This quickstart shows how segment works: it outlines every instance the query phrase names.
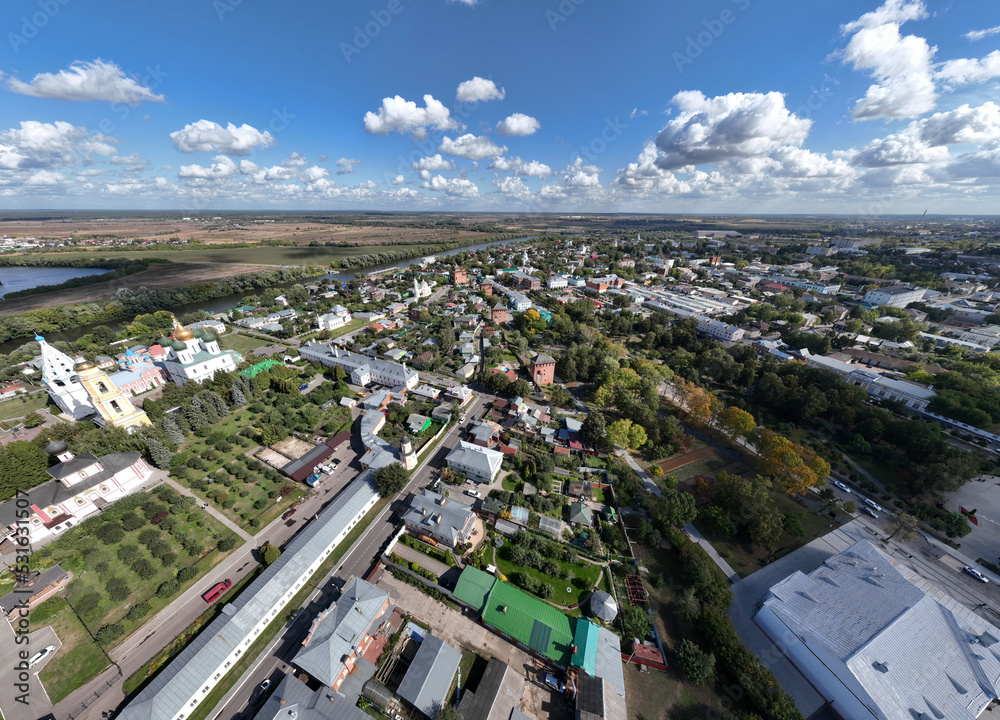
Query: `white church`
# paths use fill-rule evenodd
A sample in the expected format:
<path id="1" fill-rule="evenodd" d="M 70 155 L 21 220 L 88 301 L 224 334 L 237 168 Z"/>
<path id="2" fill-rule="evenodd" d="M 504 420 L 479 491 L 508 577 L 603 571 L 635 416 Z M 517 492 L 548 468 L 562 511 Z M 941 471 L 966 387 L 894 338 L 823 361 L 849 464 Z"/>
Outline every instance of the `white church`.
<path id="1" fill-rule="evenodd" d="M 242 358 L 236 351 L 220 349 L 216 336 L 210 332 L 204 332 L 198 336 L 189 329 L 182 326 L 175 318 L 172 339 L 163 338 L 159 341 L 168 354 L 163 364 L 173 382 L 182 386 L 189 381 L 201 383 L 213 377 L 216 372 L 234 372 Z"/>

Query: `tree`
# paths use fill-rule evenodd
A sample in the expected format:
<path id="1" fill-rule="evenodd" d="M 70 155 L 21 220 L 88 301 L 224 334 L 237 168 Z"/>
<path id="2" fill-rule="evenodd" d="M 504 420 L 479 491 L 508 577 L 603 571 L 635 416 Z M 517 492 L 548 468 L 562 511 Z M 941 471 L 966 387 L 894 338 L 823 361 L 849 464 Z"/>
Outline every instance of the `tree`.
<path id="1" fill-rule="evenodd" d="M 720 507 L 711 505 L 703 505 L 698 511 L 698 518 L 705 526 L 709 533 L 723 540 L 728 539 L 735 533 L 735 526 L 729 518 L 727 513 Z"/>
<path id="2" fill-rule="evenodd" d="M 772 505 L 762 509 L 749 519 L 746 527 L 751 540 L 755 543 L 770 549 L 774 548 L 784 531 L 784 517 Z"/>
<path id="3" fill-rule="evenodd" d="M 436 716 L 437 720 L 463 720 L 455 705 L 449 704 L 441 707 Z"/>
<path id="4" fill-rule="evenodd" d="M 13 497 L 18 490 L 23 491 L 52 479 L 47 473 L 48 457 L 41 446 L 34 442 L 24 441 L 15 441 L 0 446 L 0 502 Z"/>
<path id="5" fill-rule="evenodd" d="M 184 441 L 184 437 L 183 433 L 172 416 L 166 414 L 160 423 L 161 429 L 173 445 L 181 445 Z"/>
<path id="6" fill-rule="evenodd" d="M 607 424 L 604 415 L 598 412 L 594 412 L 586 416 L 582 423 L 580 433 L 582 439 L 590 445 L 595 446 L 602 446 L 605 440 L 607 431 Z"/>
<path id="7" fill-rule="evenodd" d="M 157 439 L 154 436 L 147 439 L 147 450 L 151 460 L 157 468 L 164 469 L 168 467 L 173 456 L 172 452 Z"/>
<path id="8" fill-rule="evenodd" d="M 23 424 L 25 428 L 31 429 L 44 424 L 45 420 L 38 412 L 32 412 L 24 417 Z"/>
<path id="9" fill-rule="evenodd" d="M 281 550 L 276 546 L 269 543 L 263 547 L 262 552 L 263 560 L 266 567 L 274 563 L 281 554 Z"/>
<path id="10" fill-rule="evenodd" d="M 649 615 L 645 608 L 641 606 L 635 606 L 629 605 L 620 615 L 626 638 L 636 638 L 642 641 L 651 634 L 652 627 Z"/>
<path id="11" fill-rule="evenodd" d="M 757 424 L 752 414 L 734 406 L 728 406 L 720 412 L 717 418 L 717 425 L 728 435 L 734 439 L 741 437 L 747 437 L 756 429 Z"/>
<path id="12" fill-rule="evenodd" d="M 636 448 L 646 443 L 647 437 L 645 430 L 642 426 L 634 423 L 626 418 L 612 423 L 607 428 L 607 439 L 613 445 L 624 448 Z"/>
<path id="13" fill-rule="evenodd" d="M 698 686 L 706 684 L 714 674 L 715 660 L 714 654 L 710 653 L 706 654 L 691 640 L 684 638 L 679 641 L 675 649 L 677 663 L 683 673 L 694 685 Z"/>
<path id="14" fill-rule="evenodd" d="M 898 535 L 902 541 L 906 541 L 914 539 L 917 535 L 918 521 L 914 516 L 900 512 L 895 514 L 886 526 L 886 530 L 891 531 L 886 540 L 891 540 Z"/>
<path id="15" fill-rule="evenodd" d="M 525 397 L 529 395 L 531 391 L 531 387 L 527 381 L 523 378 L 519 378 L 511 384 L 509 393 L 517 397 Z"/>
<path id="16" fill-rule="evenodd" d="M 697 589 L 693 587 L 687 587 L 681 594 L 677 602 L 677 611 L 679 616 L 685 621 L 692 622 L 701 614 L 701 603 L 697 596 Z"/>
<path id="17" fill-rule="evenodd" d="M 823 509 L 832 505 L 836 502 L 836 495 L 834 491 L 831 487 L 827 486 L 818 491 L 818 495 L 824 502 Z"/>
<path id="18" fill-rule="evenodd" d="M 779 486 L 789 494 L 802 494 L 810 488 L 820 486 L 829 475 L 830 467 L 828 463 L 811 450 L 795 443 L 784 437 L 765 428 L 758 428 L 754 440 L 760 456 L 758 470 L 763 474 L 773 477 Z"/>
<path id="19" fill-rule="evenodd" d="M 389 497 L 398 493 L 404 488 L 409 478 L 409 473 L 400 462 L 396 462 L 379 469 L 374 476 L 379 493 L 383 497 Z"/>
<path id="20" fill-rule="evenodd" d="M 116 522 L 109 522 L 99 526 L 94 535 L 106 545 L 111 545 L 118 542 L 123 538 L 125 533 L 122 525 Z"/>

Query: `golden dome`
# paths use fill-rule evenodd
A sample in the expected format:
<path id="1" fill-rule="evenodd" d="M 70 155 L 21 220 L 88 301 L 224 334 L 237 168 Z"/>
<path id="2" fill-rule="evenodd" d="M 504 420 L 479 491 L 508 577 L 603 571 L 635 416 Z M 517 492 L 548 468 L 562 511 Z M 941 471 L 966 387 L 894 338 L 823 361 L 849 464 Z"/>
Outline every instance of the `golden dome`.
<path id="1" fill-rule="evenodd" d="M 174 325 L 173 337 L 175 340 L 186 341 L 193 339 L 194 335 L 193 331 L 181 325 L 175 316 L 173 319 Z"/>
<path id="2" fill-rule="evenodd" d="M 73 368 L 74 372 L 79 372 L 87 370 L 96 368 L 97 365 L 87 360 L 83 360 L 83 361 L 76 363 Z"/>

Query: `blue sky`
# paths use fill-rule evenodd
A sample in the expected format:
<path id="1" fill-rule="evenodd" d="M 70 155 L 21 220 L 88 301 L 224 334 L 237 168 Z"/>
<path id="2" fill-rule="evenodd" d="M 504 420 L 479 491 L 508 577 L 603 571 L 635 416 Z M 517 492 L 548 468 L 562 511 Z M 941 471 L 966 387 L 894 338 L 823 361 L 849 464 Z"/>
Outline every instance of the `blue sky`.
<path id="1" fill-rule="evenodd" d="M 8 0 L 0 40 L 0 209 L 353 209 L 495 211 L 821 213 L 868 215 L 913 212 L 994 214 L 1000 205 L 1000 6 L 991 0 L 788 1 L 737 0 L 600 2 L 596 0 L 395 0 L 269 3 L 252 0 L 144 1 Z"/>

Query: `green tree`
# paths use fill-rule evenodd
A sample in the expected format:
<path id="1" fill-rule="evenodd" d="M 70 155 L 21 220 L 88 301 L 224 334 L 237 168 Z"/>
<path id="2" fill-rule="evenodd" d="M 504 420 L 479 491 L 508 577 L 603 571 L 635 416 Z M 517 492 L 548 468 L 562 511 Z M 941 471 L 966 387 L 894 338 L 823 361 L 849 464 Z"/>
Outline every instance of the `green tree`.
<path id="1" fill-rule="evenodd" d="M 24 491 L 51 479 L 46 471 L 48 466 L 48 457 L 43 448 L 34 442 L 24 441 L 15 441 L 0 446 L 0 502 L 13 497 L 18 490 Z"/>
<path id="2" fill-rule="evenodd" d="M 890 540 L 898 536 L 904 541 L 912 540 L 917 536 L 918 520 L 913 516 L 906 513 L 898 512 L 892 518 L 886 526 L 886 530 L 890 532 L 886 540 Z"/>
<path id="3" fill-rule="evenodd" d="M 699 686 L 706 684 L 711 678 L 714 673 L 715 663 L 715 658 L 713 654 L 704 652 L 691 640 L 683 637 L 675 648 L 677 663 L 683 673 L 694 685 Z"/>
<path id="4" fill-rule="evenodd" d="M 405 469 L 401 463 L 396 462 L 379 469 L 375 475 L 375 479 L 378 490 L 382 497 L 390 497 L 400 492 L 405 486 L 409 478 L 409 472 Z"/>
<path id="5" fill-rule="evenodd" d="M 281 555 L 281 548 L 269 543 L 263 547 L 262 554 L 265 566 L 268 566 L 274 563 Z"/>
<path id="6" fill-rule="evenodd" d="M 629 605 L 620 615 L 621 621 L 623 626 L 626 638 L 636 638 L 642 641 L 651 634 L 652 626 L 648 613 L 644 607 Z"/>
<path id="7" fill-rule="evenodd" d="M 603 446 L 607 433 L 607 424 L 604 415 L 598 411 L 587 415 L 582 423 L 580 433 L 583 440 L 591 446 Z"/>

